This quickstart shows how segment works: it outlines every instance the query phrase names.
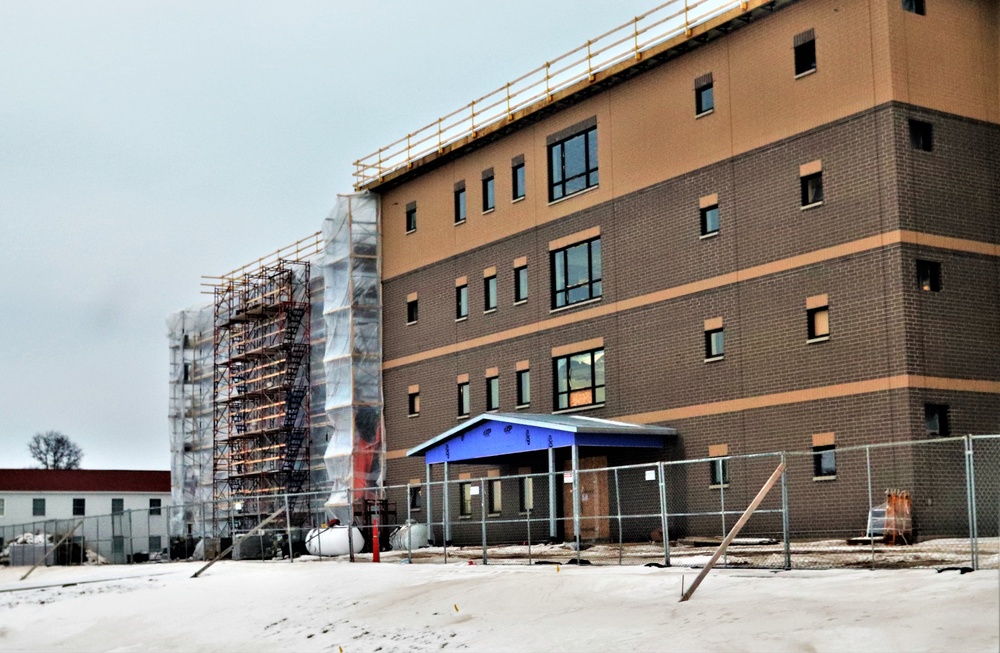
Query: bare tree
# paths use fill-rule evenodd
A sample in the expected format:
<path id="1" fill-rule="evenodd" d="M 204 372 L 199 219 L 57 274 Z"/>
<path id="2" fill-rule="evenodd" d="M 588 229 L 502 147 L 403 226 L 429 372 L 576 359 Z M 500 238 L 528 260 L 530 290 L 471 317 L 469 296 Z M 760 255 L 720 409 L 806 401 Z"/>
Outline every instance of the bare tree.
<path id="1" fill-rule="evenodd" d="M 82 449 L 67 436 L 57 431 L 47 431 L 43 433 L 38 433 L 33 436 L 28 446 L 30 455 L 45 469 L 79 469 L 83 454 Z"/>

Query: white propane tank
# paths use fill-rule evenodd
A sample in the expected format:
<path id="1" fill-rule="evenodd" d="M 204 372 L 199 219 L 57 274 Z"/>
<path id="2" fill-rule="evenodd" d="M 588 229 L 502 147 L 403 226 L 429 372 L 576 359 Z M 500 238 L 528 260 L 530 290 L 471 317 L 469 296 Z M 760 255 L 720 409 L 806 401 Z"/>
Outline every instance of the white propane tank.
<path id="1" fill-rule="evenodd" d="M 308 553 L 312 555 L 323 556 L 335 556 L 346 555 L 350 553 L 350 544 L 348 538 L 349 527 L 339 525 L 321 529 L 312 529 L 308 532 L 305 542 Z M 362 532 L 356 526 L 350 529 L 354 552 L 357 553 L 361 551 L 365 544 Z"/>

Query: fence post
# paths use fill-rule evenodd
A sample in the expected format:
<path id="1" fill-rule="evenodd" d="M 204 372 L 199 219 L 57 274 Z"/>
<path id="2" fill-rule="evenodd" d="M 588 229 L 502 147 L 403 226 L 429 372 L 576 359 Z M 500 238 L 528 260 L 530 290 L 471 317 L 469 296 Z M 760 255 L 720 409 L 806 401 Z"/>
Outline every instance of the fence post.
<path id="1" fill-rule="evenodd" d="M 728 458 L 720 458 L 717 463 L 719 466 L 719 473 L 720 507 L 720 511 L 722 526 L 721 534 L 724 539 L 728 532 L 726 526 L 725 499 L 724 500 L 725 489 L 728 479 Z M 728 566 L 728 547 L 723 556 L 723 564 Z M 726 473 L 723 475 L 723 464 L 726 468 Z"/>
<path id="2" fill-rule="evenodd" d="M 660 499 L 661 523 L 661 531 L 664 548 L 664 565 L 670 567 L 669 534 L 666 491 L 665 482 L 665 465 L 661 460 L 658 464 L 659 491 Z"/>
<path id="3" fill-rule="evenodd" d="M 482 561 L 484 565 L 488 564 L 487 547 L 486 508 L 486 481 L 481 478 L 480 481 L 481 507 L 481 526 L 482 548 Z"/>
<path id="4" fill-rule="evenodd" d="M 348 525 L 348 539 L 349 559 L 351 563 L 355 563 L 355 551 L 353 533 L 355 517 L 354 500 L 354 491 L 352 486 L 348 490 L 348 507 L 349 517 L 347 527 Z"/>
<path id="5" fill-rule="evenodd" d="M 286 524 L 286 535 L 288 547 L 289 558 L 289 562 L 292 563 L 294 558 L 291 534 L 291 526 L 289 502 L 287 492 L 284 495 L 284 505 Z M 231 533 L 231 536 L 235 538 L 235 533 Z M 349 534 L 349 540 L 350 538 L 350 532 Z"/>
<path id="6" fill-rule="evenodd" d="M 413 525 L 411 515 L 412 511 L 411 490 L 411 484 L 407 482 L 406 489 L 407 516 L 406 521 L 407 543 L 407 562 L 412 564 L 412 535 Z"/>
<path id="7" fill-rule="evenodd" d="M 581 527 L 580 520 L 581 504 L 579 474 L 579 452 L 577 443 L 571 446 L 572 468 L 573 516 L 574 530 L 574 541 L 576 546 L 577 558 L 579 564 L 581 550 Z"/>
<path id="8" fill-rule="evenodd" d="M 434 524 L 432 515 L 433 509 L 432 493 L 433 489 L 431 477 L 431 468 L 430 464 L 426 464 L 426 499 L 425 504 L 427 513 L 426 518 L 428 537 L 428 544 L 434 544 L 436 540 L 433 528 Z"/>
<path id="9" fill-rule="evenodd" d="M 443 464 L 444 472 L 444 489 L 442 501 L 443 509 L 443 535 L 446 552 L 450 539 L 450 502 L 448 482 L 449 482 L 449 464 L 446 460 Z M 447 553 L 444 554 L 447 562 Z"/>
<path id="10" fill-rule="evenodd" d="M 550 446 L 547 451 L 548 457 L 548 466 L 549 472 L 548 476 L 549 500 L 549 539 L 550 543 L 555 542 L 558 538 L 557 514 L 556 489 L 555 464 L 555 450 Z"/>
<path id="11" fill-rule="evenodd" d="M 781 462 L 784 467 L 781 478 L 782 521 L 784 548 L 784 570 L 791 570 L 790 543 L 790 531 L 788 501 L 786 454 L 783 451 L 781 454 Z"/>
<path id="12" fill-rule="evenodd" d="M 532 507 L 528 506 L 525 506 L 526 512 L 527 538 L 527 546 L 528 562 L 530 566 L 532 563 L 532 556 L 531 529 L 531 513 Z"/>
<path id="13" fill-rule="evenodd" d="M 873 501 L 872 492 L 872 479 L 870 453 L 870 446 L 865 446 L 866 456 L 866 469 L 867 479 L 868 501 L 868 514 L 867 523 L 871 526 L 872 518 Z M 874 534 L 873 530 L 869 528 L 869 532 L 865 534 L 869 537 L 870 542 L 871 558 L 871 569 L 875 570 L 875 561 Z"/>
<path id="14" fill-rule="evenodd" d="M 128 512 L 129 530 L 128 528 L 129 553 L 131 564 L 135 564 L 134 530 L 133 517 L 133 511 L 131 508 Z"/>
<path id="15" fill-rule="evenodd" d="M 966 476 L 967 507 L 968 513 L 971 560 L 972 568 L 978 571 L 977 530 L 977 520 L 975 504 L 975 482 L 972 441 L 971 436 L 967 435 L 964 439 Z"/>
<path id="16" fill-rule="evenodd" d="M 618 525 L 619 553 L 619 564 L 621 567 L 623 560 L 623 545 L 622 522 L 620 503 L 620 494 L 618 468 L 615 468 L 614 472 L 616 503 L 616 509 Z"/>

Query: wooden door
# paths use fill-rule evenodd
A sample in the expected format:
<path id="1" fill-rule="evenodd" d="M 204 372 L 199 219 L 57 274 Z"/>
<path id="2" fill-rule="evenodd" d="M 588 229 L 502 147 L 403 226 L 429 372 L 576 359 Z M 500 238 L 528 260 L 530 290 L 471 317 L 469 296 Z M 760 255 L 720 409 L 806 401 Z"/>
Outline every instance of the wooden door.
<path id="1" fill-rule="evenodd" d="M 581 516 L 580 523 L 581 541 L 604 541 L 608 539 L 610 531 L 608 481 L 608 472 L 605 470 L 597 472 L 587 470 L 607 468 L 607 460 L 605 455 L 579 458 L 579 476 Z M 571 483 L 564 483 L 563 488 L 564 511 L 563 536 L 566 541 L 573 541 L 573 496 Z M 563 470 L 572 471 L 571 460 L 566 460 Z"/>

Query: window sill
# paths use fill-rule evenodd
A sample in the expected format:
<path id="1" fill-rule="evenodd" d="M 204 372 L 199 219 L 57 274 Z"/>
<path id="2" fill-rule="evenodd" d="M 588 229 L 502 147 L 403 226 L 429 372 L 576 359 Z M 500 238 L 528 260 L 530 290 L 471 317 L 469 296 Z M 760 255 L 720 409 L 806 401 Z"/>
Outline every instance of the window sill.
<path id="1" fill-rule="evenodd" d="M 700 119 L 714 113 L 714 107 L 712 108 L 697 114 L 695 116 L 696 119 Z"/>
<path id="2" fill-rule="evenodd" d="M 800 210 L 807 210 L 819 207 L 823 205 L 825 203 L 822 201 L 818 201 L 820 202 L 815 202 L 811 204 L 800 206 Z"/>
<path id="3" fill-rule="evenodd" d="M 496 513 L 490 512 L 492 513 L 488 513 L 487 517 L 490 518 L 499 518 L 503 515 L 500 512 Z"/>
<path id="4" fill-rule="evenodd" d="M 829 476 L 819 476 L 813 477 L 813 481 L 816 482 L 834 481 L 838 479 L 836 475 L 831 475 Z"/>
<path id="5" fill-rule="evenodd" d="M 471 520 L 473 516 L 469 515 L 460 515 L 459 518 L 459 520 Z"/>
<path id="6" fill-rule="evenodd" d="M 417 321 L 410 321 L 405 324 L 408 326 L 417 324 Z"/>
<path id="7" fill-rule="evenodd" d="M 530 408 L 530 403 L 526 404 L 515 405 L 515 409 L 518 410 L 524 410 Z"/>
<path id="8" fill-rule="evenodd" d="M 730 487 L 730 483 L 724 483 L 726 484 L 717 485 L 719 484 L 709 486 L 709 489 L 725 489 Z"/>
<path id="9" fill-rule="evenodd" d="M 602 296 L 593 298 L 586 300 L 581 301 L 561 307 L 550 309 L 550 314 L 564 311 L 578 307 L 602 301 L 603 295 Z"/>
<path id="10" fill-rule="evenodd" d="M 495 211 L 495 207 L 487 209 L 486 209 L 482 211 L 482 214 L 485 215 L 493 213 Z"/>
<path id="11" fill-rule="evenodd" d="M 565 196 L 561 198 L 554 200 L 548 202 L 548 206 L 552 206 L 558 204 L 567 200 L 575 198 L 579 196 L 596 190 L 600 188 L 599 184 L 589 187 Z"/>
<path id="12" fill-rule="evenodd" d="M 407 236 L 408 235 L 412 234 L 416 232 L 416 229 L 412 229 L 405 232 Z"/>
<path id="13" fill-rule="evenodd" d="M 700 235 L 699 239 L 702 240 L 708 239 L 719 236 L 719 231 L 715 231 L 709 233 Z"/>
<path id="14" fill-rule="evenodd" d="M 457 418 L 458 421 L 469 419 L 470 415 L 466 414 L 467 415 L 458 415 Z"/>
<path id="15" fill-rule="evenodd" d="M 813 68 L 804 72 L 795 75 L 794 78 L 796 80 L 803 78 L 816 73 L 818 68 Z"/>
<path id="16" fill-rule="evenodd" d="M 807 339 L 807 344 L 815 344 L 829 341 L 831 337 L 827 336 L 817 337 L 818 338 Z"/>
<path id="17" fill-rule="evenodd" d="M 595 409 L 606 407 L 604 402 L 599 404 L 594 404 L 583 406 L 574 407 L 565 409 L 558 410 L 554 410 L 551 414 L 555 415 L 562 414 L 572 413 Z"/>
<path id="18" fill-rule="evenodd" d="M 412 414 L 408 414 L 408 418 L 415 418 L 420 416 L 420 414 L 418 413 L 414 413 Z"/>
<path id="19" fill-rule="evenodd" d="M 516 306 L 524 304 L 527 302 L 527 299 L 522 299 L 524 300 L 519 300 L 514 302 L 513 305 Z"/>
<path id="20" fill-rule="evenodd" d="M 492 309 L 487 309 L 483 311 L 483 313 L 484 315 L 494 313 L 498 310 L 495 308 L 490 308 Z"/>
<path id="21" fill-rule="evenodd" d="M 709 358 L 704 359 L 704 363 L 709 363 L 716 362 L 724 360 L 724 355 L 722 356 L 717 356 Z"/>
<path id="22" fill-rule="evenodd" d="M 488 409 L 484 412 L 491 413 L 495 413 L 499 412 L 499 407 L 496 408 Z"/>
<path id="23" fill-rule="evenodd" d="M 464 220 L 454 222 L 454 226 L 457 226 L 465 224 L 467 221 L 466 219 L 462 219 Z"/>
<path id="24" fill-rule="evenodd" d="M 468 317 L 466 316 L 464 317 L 456 318 L 455 321 L 456 323 L 459 322 L 467 321 Z"/>
<path id="25" fill-rule="evenodd" d="M 524 201 L 526 198 L 526 196 L 522 196 L 517 198 L 513 199 L 511 203 L 514 204 Z"/>

